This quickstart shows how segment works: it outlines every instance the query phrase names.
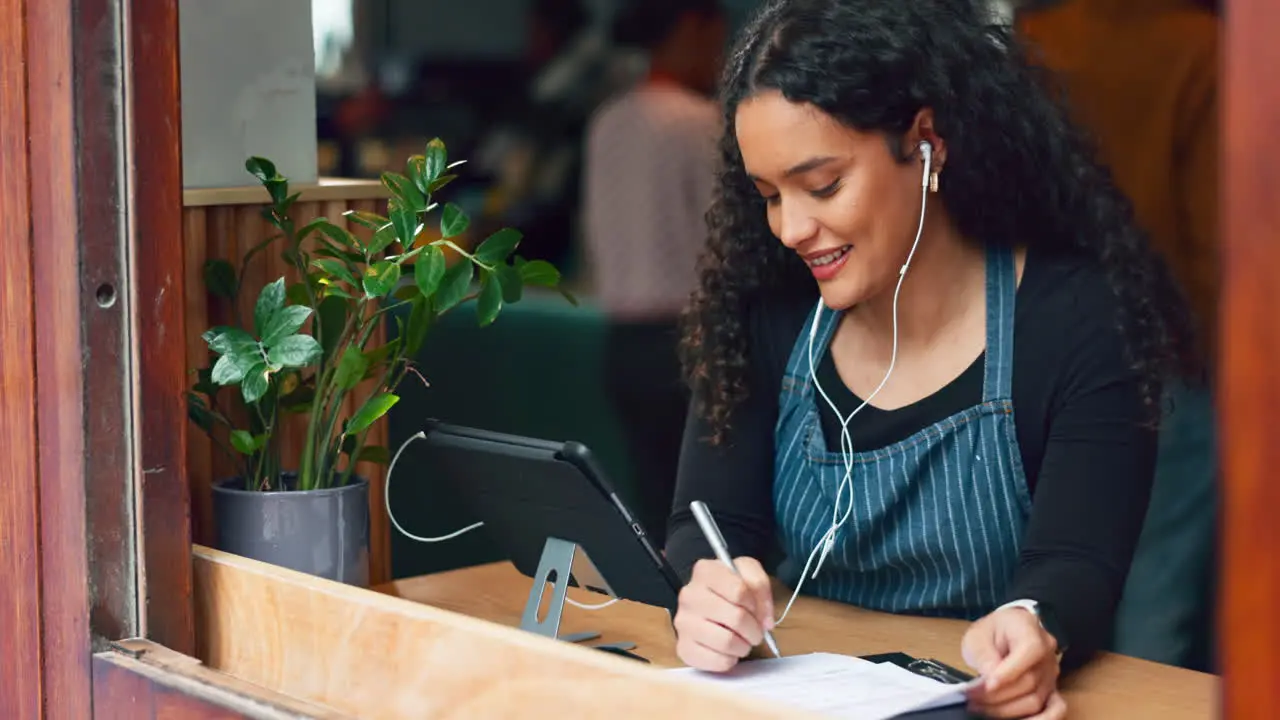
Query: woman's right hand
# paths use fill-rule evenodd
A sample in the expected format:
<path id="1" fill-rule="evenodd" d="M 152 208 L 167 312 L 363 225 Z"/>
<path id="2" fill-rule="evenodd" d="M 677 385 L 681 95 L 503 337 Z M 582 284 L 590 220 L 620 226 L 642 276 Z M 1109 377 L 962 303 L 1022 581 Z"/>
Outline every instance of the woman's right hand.
<path id="1" fill-rule="evenodd" d="M 741 577 L 716 559 L 700 559 L 694 566 L 690 581 L 680 592 L 674 624 L 677 635 L 676 655 L 687 665 L 704 671 L 724 672 L 732 668 L 756 646 L 762 642 L 764 631 L 773 627 L 774 621 L 772 592 L 769 577 L 757 560 L 747 557 L 734 560 Z"/>

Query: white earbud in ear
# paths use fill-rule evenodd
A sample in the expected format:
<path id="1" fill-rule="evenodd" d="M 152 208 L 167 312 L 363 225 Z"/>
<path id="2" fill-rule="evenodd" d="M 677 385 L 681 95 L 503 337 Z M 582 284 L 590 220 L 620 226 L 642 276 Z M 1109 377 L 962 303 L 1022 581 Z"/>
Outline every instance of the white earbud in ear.
<path id="1" fill-rule="evenodd" d="M 926 140 L 923 140 L 917 145 L 923 159 L 922 188 L 927 188 L 930 181 L 933 148 L 930 142 Z"/>

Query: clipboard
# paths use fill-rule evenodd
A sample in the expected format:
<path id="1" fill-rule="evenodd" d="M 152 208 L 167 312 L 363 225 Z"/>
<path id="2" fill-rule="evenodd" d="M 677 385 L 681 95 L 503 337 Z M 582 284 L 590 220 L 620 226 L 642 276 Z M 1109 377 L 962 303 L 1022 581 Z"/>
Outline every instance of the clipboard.
<path id="1" fill-rule="evenodd" d="M 861 656 L 865 660 L 877 663 L 891 663 L 918 675 L 924 676 L 941 683 L 952 684 L 960 684 L 972 680 L 975 676 L 935 659 L 929 658 L 917 658 L 903 652 L 893 652 Z M 979 720 L 980 716 L 969 713 L 965 705 L 956 705 L 910 713 L 899 716 L 902 720 Z"/>

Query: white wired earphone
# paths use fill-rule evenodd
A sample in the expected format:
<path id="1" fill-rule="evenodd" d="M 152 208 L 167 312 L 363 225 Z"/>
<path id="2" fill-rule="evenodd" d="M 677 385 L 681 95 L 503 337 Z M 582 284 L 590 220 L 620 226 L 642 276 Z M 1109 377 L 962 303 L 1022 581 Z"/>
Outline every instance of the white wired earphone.
<path id="1" fill-rule="evenodd" d="M 792 596 L 775 625 L 781 624 L 788 614 L 801 588 L 815 556 L 822 550 L 810 579 L 815 579 L 826 558 L 834 548 L 836 535 L 851 516 L 854 502 L 852 476 L 852 441 L 847 427 L 853 417 L 869 404 L 886 384 L 895 366 L 898 348 L 898 298 L 905 275 L 921 239 L 931 175 L 933 146 L 925 139 L 917 145 L 923 160 L 921 207 L 916 235 L 906 260 L 899 271 L 899 277 L 894 293 L 892 307 L 893 338 L 890 364 L 883 379 L 872 393 L 846 417 L 842 417 L 838 408 L 821 387 L 816 375 L 813 348 L 823 310 L 823 301 L 819 298 L 809 332 L 808 352 L 809 375 L 814 387 L 841 422 L 841 453 L 845 471 L 838 489 L 833 507 L 832 524 L 810 554 L 800 575 Z M 848 505 L 842 517 L 839 510 L 842 497 L 848 490 Z"/>
<path id="2" fill-rule="evenodd" d="M 425 432 L 419 431 L 406 440 L 397 451 L 388 467 L 384 488 L 384 504 L 387 515 L 393 526 L 402 534 L 412 540 L 425 543 L 434 543 L 452 540 L 482 526 L 484 522 L 477 522 L 449 534 L 437 537 L 424 537 L 408 532 L 398 523 L 391 509 L 390 494 L 391 481 L 395 467 L 401 455 L 408 446 L 416 440 L 425 439 Z M 565 601 L 570 604 L 581 609 L 590 610 L 598 610 L 609 606 L 617 602 L 619 598 L 614 598 L 605 602 L 596 604 L 582 604 L 566 596 Z"/>

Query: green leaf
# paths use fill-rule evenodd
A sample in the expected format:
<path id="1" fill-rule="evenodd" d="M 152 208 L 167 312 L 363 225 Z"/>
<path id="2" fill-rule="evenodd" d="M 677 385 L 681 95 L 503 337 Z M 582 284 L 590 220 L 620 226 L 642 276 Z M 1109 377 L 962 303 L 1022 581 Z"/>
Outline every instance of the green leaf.
<path id="1" fill-rule="evenodd" d="M 299 282 L 289 285 L 286 291 L 286 301 L 293 305 L 307 305 L 310 301 L 310 297 L 308 293 L 308 284 L 303 282 Z"/>
<path id="2" fill-rule="evenodd" d="M 468 294 L 473 276 L 473 263 L 466 259 L 462 259 L 446 270 L 434 298 L 434 305 L 437 313 L 444 313 L 462 301 Z"/>
<path id="3" fill-rule="evenodd" d="M 379 255 L 382 250 L 387 250 L 387 246 L 396 241 L 396 224 L 388 223 L 379 228 L 369 242 L 369 256 Z"/>
<path id="4" fill-rule="evenodd" d="M 296 333 L 311 316 L 313 309 L 304 305 L 289 305 L 284 307 L 273 316 L 269 322 L 263 336 L 262 342 L 269 350 L 283 339 Z"/>
<path id="5" fill-rule="evenodd" d="M 275 179 L 279 177 L 276 167 L 271 161 L 263 157 L 251 156 L 245 161 L 245 167 L 247 171 L 261 182 L 265 182 Z"/>
<path id="6" fill-rule="evenodd" d="M 300 414 L 310 412 L 315 395 L 314 387 L 310 385 L 304 385 L 299 387 L 292 392 L 280 398 L 279 403 L 280 408 L 287 412 Z"/>
<path id="7" fill-rule="evenodd" d="M 219 386 L 212 382 L 212 367 L 205 367 L 196 371 L 197 378 L 197 382 L 193 385 L 192 390 L 197 393 L 202 393 L 207 396 L 213 396 L 218 392 Z"/>
<path id="8" fill-rule="evenodd" d="M 339 361 L 335 374 L 335 383 L 344 390 L 350 390 L 356 387 L 363 378 L 367 365 L 364 355 L 355 346 L 348 346 L 344 351 Z"/>
<path id="9" fill-rule="evenodd" d="M 355 451 L 358 443 L 358 438 L 351 436 L 344 435 L 341 439 L 338 449 L 340 453 L 349 455 Z"/>
<path id="10" fill-rule="evenodd" d="M 316 267 L 328 274 L 330 280 L 340 280 L 348 283 L 353 287 L 360 287 L 353 274 L 344 262 L 330 258 L 316 259 L 312 262 L 312 266 Z"/>
<path id="11" fill-rule="evenodd" d="M 477 304 L 477 314 L 481 328 L 489 325 L 495 320 L 501 308 L 502 302 L 502 288 L 500 282 L 492 272 L 482 271 L 482 285 Z"/>
<path id="12" fill-rule="evenodd" d="M 276 234 L 264 239 L 253 246 L 249 251 L 245 253 L 241 259 L 241 265 L 246 266 L 254 256 L 265 250 L 276 241 L 282 238 L 283 234 Z"/>
<path id="13" fill-rule="evenodd" d="M 411 358 L 416 356 L 422 345 L 428 332 L 434 321 L 434 315 L 431 311 L 431 301 L 428 297 L 419 296 L 413 302 L 407 326 L 404 330 L 406 356 Z"/>
<path id="14" fill-rule="evenodd" d="M 414 155 L 409 157 L 406 163 L 406 172 L 408 176 L 413 182 L 416 188 L 424 194 L 428 193 L 428 188 L 429 182 L 425 176 L 426 166 L 425 155 Z"/>
<path id="15" fill-rule="evenodd" d="M 288 194 L 288 184 L 286 179 L 278 175 L 276 178 L 263 181 L 263 185 L 268 191 L 274 205 L 279 206 L 282 210 Z M 278 227 L 280 226 L 279 217 L 277 214 L 274 224 Z"/>
<path id="16" fill-rule="evenodd" d="M 230 440 L 233 447 L 239 452 L 246 455 L 251 455 L 256 451 L 257 447 L 253 435 L 246 431 L 237 429 L 230 432 Z"/>
<path id="17" fill-rule="evenodd" d="M 282 396 L 287 396 L 295 392 L 301 384 L 301 378 L 300 373 L 294 370 L 281 371 L 283 368 L 274 368 L 273 371 L 277 380 L 276 387 L 276 398 L 277 404 Z"/>
<path id="18" fill-rule="evenodd" d="M 467 230 L 470 222 L 469 218 L 461 208 L 453 203 L 446 203 L 442 213 L 440 227 L 443 238 L 450 238 L 458 236 Z"/>
<path id="19" fill-rule="evenodd" d="M 212 381 L 220 386 L 233 385 L 240 383 L 249 369 L 253 366 L 254 362 L 247 362 L 245 357 L 234 354 L 228 354 L 222 356 L 214 365 L 212 373 Z"/>
<path id="20" fill-rule="evenodd" d="M 378 446 L 366 446 L 360 450 L 355 462 L 367 462 L 384 465 L 388 464 L 390 460 L 390 452 L 386 447 Z"/>
<path id="21" fill-rule="evenodd" d="M 388 201 L 388 209 L 391 220 L 391 224 L 377 230 L 369 245 L 368 252 L 372 255 L 379 253 L 398 238 L 405 248 L 412 246 L 418 229 L 418 219 L 417 212 L 404 205 L 402 201 L 394 198 Z"/>
<path id="22" fill-rule="evenodd" d="M 269 373 L 266 364 L 261 361 L 251 366 L 245 374 L 241 384 L 242 394 L 246 402 L 252 404 L 257 402 L 267 392 L 269 385 Z"/>
<path id="23" fill-rule="evenodd" d="M 365 211 L 348 210 L 342 214 L 353 222 L 371 229 L 376 230 L 387 224 L 389 219 L 378 214 Z"/>
<path id="24" fill-rule="evenodd" d="M 524 284 L 537 286 L 552 287 L 558 286 L 561 278 L 559 271 L 548 262 L 541 260 L 536 260 L 520 264 L 519 272 Z"/>
<path id="25" fill-rule="evenodd" d="M 382 366 L 392 354 L 398 350 L 400 343 L 400 338 L 395 338 L 372 350 L 362 353 L 366 364 L 366 369 L 362 379 L 370 379 L 383 370 Z"/>
<path id="26" fill-rule="evenodd" d="M 257 341 L 245 331 L 235 327 L 217 326 L 206 331 L 201 337 L 209 344 L 210 350 L 220 355 L 233 354 L 241 354 L 257 350 Z"/>
<path id="27" fill-rule="evenodd" d="M 439 138 L 434 138 L 427 145 L 425 153 L 425 165 L 423 175 L 428 183 L 435 181 L 443 174 L 447 166 L 447 150 L 443 141 Z"/>
<path id="28" fill-rule="evenodd" d="M 211 433 L 213 429 L 215 420 L 215 416 L 206 403 L 199 395 L 194 392 L 188 392 L 186 396 L 187 400 L 187 413 L 189 419 L 206 433 Z"/>
<path id="29" fill-rule="evenodd" d="M 522 238 L 522 234 L 518 231 L 510 228 L 504 228 L 491 235 L 481 243 L 475 253 L 475 257 L 482 263 L 493 265 L 504 263 L 508 257 L 514 250 Z"/>
<path id="30" fill-rule="evenodd" d="M 323 349 L 323 358 L 327 359 L 331 357 L 336 348 L 348 316 L 348 304 L 341 296 L 337 297 L 330 296 L 321 301 L 318 309 L 320 333 L 320 339 Z M 336 289 L 331 287 L 328 292 L 333 293 Z"/>
<path id="31" fill-rule="evenodd" d="M 364 258 L 363 251 L 358 252 L 354 250 L 345 249 L 327 238 L 322 237 L 319 244 L 314 251 L 316 256 L 335 258 L 358 264 L 364 262 Z"/>
<path id="32" fill-rule="evenodd" d="M 364 288 L 366 295 L 372 298 L 382 297 L 390 293 L 399 281 L 401 274 L 400 266 L 393 262 L 384 260 L 375 263 L 364 271 Z"/>
<path id="33" fill-rule="evenodd" d="M 428 192 L 433 194 L 449 184 L 459 176 L 455 174 L 445 174 L 432 181 L 428 186 Z"/>
<path id="34" fill-rule="evenodd" d="M 305 239 L 330 222 L 327 218 L 321 217 L 312 219 L 296 231 L 295 237 L 300 242 Z"/>
<path id="35" fill-rule="evenodd" d="M 402 265 L 407 262 L 413 260 L 424 252 L 428 248 L 433 246 L 430 244 L 424 244 L 412 249 L 407 252 L 397 255 L 389 255 L 386 259 L 390 260 Z"/>
<path id="36" fill-rule="evenodd" d="M 281 277 L 275 281 L 265 286 L 259 295 L 255 306 L 254 317 L 254 331 L 257 336 L 262 336 L 270 320 L 284 304 L 285 298 L 285 279 Z"/>
<path id="37" fill-rule="evenodd" d="M 325 218 L 319 218 L 312 222 L 323 235 L 339 245 L 355 249 L 360 248 L 360 243 L 357 237 L 346 229 L 337 225 Z"/>
<path id="38" fill-rule="evenodd" d="M 522 298 L 523 284 L 521 276 L 518 269 L 511 265 L 501 264 L 496 267 L 496 279 L 501 283 L 503 302 L 509 304 L 516 303 Z"/>
<path id="39" fill-rule="evenodd" d="M 237 277 L 235 269 L 230 262 L 220 259 L 210 259 L 204 264 L 203 271 L 204 282 L 209 292 L 217 296 L 230 299 L 235 299 L 237 288 Z"/>
<path id="40" fill-rule="evenodd" d="M 424 210 L 427 204 L 423 192 L 414 183 L 411 179 L 397 173 L 383 172 L 380 178 L 383 184 L 392 194 L 394 199 L 398 200 L 406 209 L 412 212 L 420 212 Z"/>
<path id="41" fill-rule="evenodd" d="M 558 288 L 560 294 L 572 305 L 576 307 L 580 304 L 576 298 L 576 297 L 567 290 L 563 288 Z"/>
<path id="42" fill-rule="evenodd" d="M 298 368 L 308 366 L 320 359 L 323 353 L 322 347 L 314 337 L 302 334 L 285 337 L 272 347 L 268 354 L 268 358 L 271 363 L 281 367 Z"/>
<path id="43" fill-rule="evenodd" d="M 344 432 L 348 435 L 354 435 L 366 429 L 380 418 L 398 402 L 399 397 L 389 393 L 384 393 L 376 396 L 367 401 L 360 409 L 348 422 Z"/>
<path id="44" fill-rule="evenodd" d="M 429 297 L 436 293 L 445 274 L 446 268 L 446 260 L 442 250 L 436 246 L 427 246 L 424 252 L 415 263 L 415 281 L 418 288 L 423 295 Z"/>

